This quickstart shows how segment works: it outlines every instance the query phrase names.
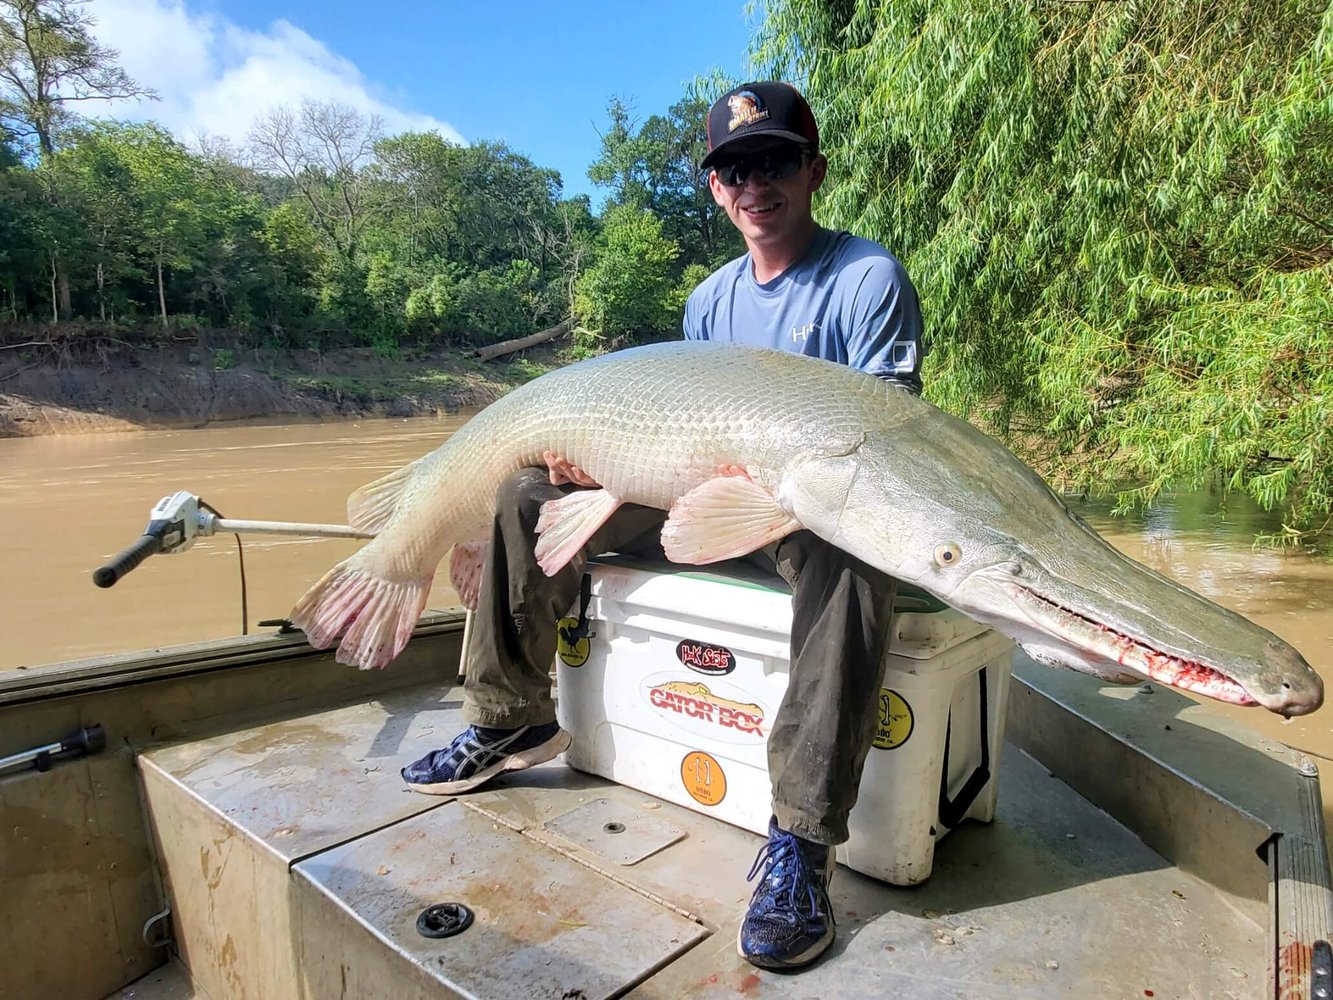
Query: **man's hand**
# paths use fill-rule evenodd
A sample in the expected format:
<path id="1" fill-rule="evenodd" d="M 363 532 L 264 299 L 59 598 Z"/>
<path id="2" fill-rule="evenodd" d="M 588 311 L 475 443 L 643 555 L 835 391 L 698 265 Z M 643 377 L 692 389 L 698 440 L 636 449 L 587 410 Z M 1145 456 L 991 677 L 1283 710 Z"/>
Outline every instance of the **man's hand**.
<path id="1" fill-rule="evenodd" d="M 543 458 L 548 467 L 551 485 L 561 485 L 567 483 L 582 487 L 599 488 L 600 484 L 580 468 L 563 458 L 550 451 L 544 451 Z"/>

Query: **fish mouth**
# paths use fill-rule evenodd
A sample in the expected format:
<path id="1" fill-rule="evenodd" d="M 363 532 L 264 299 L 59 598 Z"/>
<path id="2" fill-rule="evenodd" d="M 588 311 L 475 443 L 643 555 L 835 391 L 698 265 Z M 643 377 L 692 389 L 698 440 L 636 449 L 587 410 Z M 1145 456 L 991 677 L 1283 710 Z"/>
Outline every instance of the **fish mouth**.
<path id="1" fill-rule="evenodd" d="M 1200 660 L 1184 658 L 1157 648 L 1141 639 L 1120 631 L 1091 617 L 1052 601 L 1025 587 L 1011 585 L 1010 589 L 1034 622 L 1068 644 L 1116 663 L 1133 673 L 1169 686 L 1195 693 L 1221 702 L 1243 706 L 1254 706 L 1262 704 L 1243 685 L 1220 670 Z"/>

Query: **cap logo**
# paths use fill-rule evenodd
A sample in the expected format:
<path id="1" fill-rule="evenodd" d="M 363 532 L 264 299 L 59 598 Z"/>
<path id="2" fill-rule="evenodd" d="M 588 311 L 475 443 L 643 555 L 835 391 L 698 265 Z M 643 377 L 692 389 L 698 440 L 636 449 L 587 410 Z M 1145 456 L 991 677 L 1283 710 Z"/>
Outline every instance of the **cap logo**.
<path id="1" fill-rule="evenodd" d="M 727 101 L 731 114 L 728 124 L 728 132 L 733 132 L 740 127 L 769 118 L 769 111 L 765 108 L 757 95 L 751 91 L 741 91 L 729 97 Z"/>

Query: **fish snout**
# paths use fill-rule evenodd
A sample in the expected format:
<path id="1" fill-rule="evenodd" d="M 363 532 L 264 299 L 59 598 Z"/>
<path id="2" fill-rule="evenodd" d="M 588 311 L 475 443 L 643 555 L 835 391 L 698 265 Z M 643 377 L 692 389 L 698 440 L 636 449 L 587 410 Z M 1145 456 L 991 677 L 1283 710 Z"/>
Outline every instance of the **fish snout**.
<path id="1" fill-rule="evenodd" d="M 1257 689 L 1252 693 L 1264 707 L 1288 717 L 1313 713 L 1324 703 L 1324 681 L 1298 651 L 1287 643 L 1274 637 L 1264 650 L 1263 667 L 1259 675 Z"/>

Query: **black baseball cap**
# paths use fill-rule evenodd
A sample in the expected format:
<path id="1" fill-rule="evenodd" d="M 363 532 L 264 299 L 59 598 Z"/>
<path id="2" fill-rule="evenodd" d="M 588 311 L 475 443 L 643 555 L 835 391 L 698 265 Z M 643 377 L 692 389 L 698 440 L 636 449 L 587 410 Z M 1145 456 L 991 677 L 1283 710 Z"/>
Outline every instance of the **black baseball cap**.
<path id="1" fill-rule="evenodd" d="M 720 152 L 728 145 L 741 139 L 762 136 L 777 137 L 818 148 L 819 140 L 818 129 L 809 104 L 795 88 L 786 83 L 769 81 L 743 84 L 719 98 L 711 108 L 707 120 L 708 153 L 700 163 L 701 170 L 714 166 Z"/>

